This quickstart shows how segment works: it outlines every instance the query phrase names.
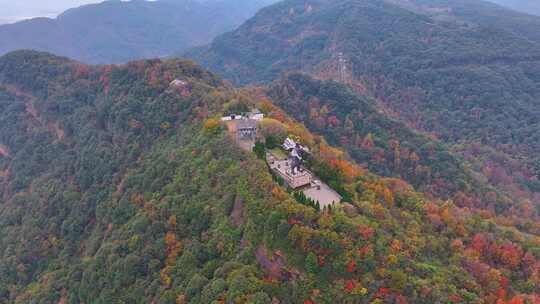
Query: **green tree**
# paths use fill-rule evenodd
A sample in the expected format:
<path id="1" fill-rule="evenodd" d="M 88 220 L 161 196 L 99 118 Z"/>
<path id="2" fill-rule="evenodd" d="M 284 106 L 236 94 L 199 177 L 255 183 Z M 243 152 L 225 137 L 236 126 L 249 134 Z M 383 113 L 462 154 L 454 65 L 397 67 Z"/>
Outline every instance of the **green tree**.
<path id="1" fill-rule="evenodd" d="M 258 292 L 254 294 L 251 302 L 249 303 L 258 304 L 271 304 L 272 302 L 271 298 L 266 293 L 262 292 Z"/>
<path id="2" fill-rule="evenodd" d="M 404 271 L 399 270 L 395 270 L 390 273 L 390 286 L 393 290 L 397 292 L 401 292 L 405 287 L 407 282 L 407 277 L 405 273 L 402 272 Z"/>
<path id="3" fill-rule="evenodd" d="M 314 253 L 310 252 L 307 256 L 305 260 L 305 267 L 308 272 L 314 274 L 318 273 L 320 269 L 318 262 L 317 256 Z"/>
<path id="4" fill-rule="evenodd" d="M 205 285 L 208 283 L 208 279 L 205 277 L 199 274 L 195 274 L 188 283 L 186 290 L 187 294 L 191 296 L 193 296 L 200 293 Z"/>
<path id="5" fill-rule="evenodd" d="M 276 137 L 272 135 L 267 135 L 265 139 L 266 147 L 269 149 L 273 149 L 279 146 L 279 145 L 278 141 Z"/>
<path id="6" fill-rule="evenodd" d="M 265 145 L 260 142 L 256 142 L 254 148 L 253 147 L 253 152 L 256 154 L 259 159 L 264 159 L 265 155 Z"/>
<path id="7" fill-rule="evenodd" d="M 240 115 L 246 113 L 250 111 L 249 107 L 245 102 L 241 101 L 233 100 L 235 101 L 231 101 L 226 110 L 226 114 L 229 115 L 233 114 Z"/>

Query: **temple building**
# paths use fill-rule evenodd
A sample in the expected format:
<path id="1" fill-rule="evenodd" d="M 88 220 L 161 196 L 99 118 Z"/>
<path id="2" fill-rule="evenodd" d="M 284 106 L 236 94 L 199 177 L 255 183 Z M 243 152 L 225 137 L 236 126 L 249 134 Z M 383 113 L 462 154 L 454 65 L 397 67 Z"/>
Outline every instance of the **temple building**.
<path id="1" fill-rule="evenodd" d="M 270 168 L 273 172 L 279 176 L 286 182 L 288 186 L 294 189 L 309 185 L 311 184 L 313 177 L 311 173 L 307 170 L 301 167 L 295 167 L 294 159 L 288 158 L 290 159 L 280 160 L 270 153 L 267 153 L 267 161 Z"/>
<path id="2" fill-rule="evenodd" d="M 240 114 L 230 114 L 222 117 L 221 119 L 226 125 L 231 135 L 236 141 L 239 146 L 245 150 L 250 151 L 253 149 L 257 136 L 258 126 L 258 122 L 264 118 L 264 114 L 259 111 L 255 109 L 249 112 Z"/>
<path id="3" fill-rule="evenodd" d="M 314 176 L 306 169 L 302 165 L 303 161 L 302 154 L 306 152 L 305 148 L 295 142 L 292 139 L 288 138 L 284 141 L 282 147 L 290 153 L 287 159 L 277 159 L 273 154 L 269 153 L 267 155 L 267 161 L 272 171 L 283 179 L 292 189 L 296 189 L 305 186 L 311 185 Z"/>
<path id="4" fill-rule="evenodd" d="M 240 140 L 255 140 L 257 133 L 257 122 L 256 120 L 248 119 L 243 119 L 238 121 L 236 126 L 237 138 Z"/>
<path id="5" fill-rule="evenodd" d="M 279 154 L 269 150 L 266 155 L 267 162 L 270 168 L 277 176 L 281 177 L 288 186 L 293 189 L 302 191 L 306 197 L 320 204 L 321 208 L 324 208 L 340 202 L 342 199 L 341 195 L 319 179 L 303 166 L 303 157 L 311 153 L 309 148 L 301 145 L 290 138 L 287 138 L 282 145 L 283 150 L 290 152 L 288 156 L 279 156 Z"/>
<path id="6" fill-rule="evenodd" d="M 247 120 L 261 121 L 264 117 L 264 114 L 259 111 L 260 110 L 255 109 L 250 112 L 242 114 L 230 114 L 221 118 L 222 121 Z"/>

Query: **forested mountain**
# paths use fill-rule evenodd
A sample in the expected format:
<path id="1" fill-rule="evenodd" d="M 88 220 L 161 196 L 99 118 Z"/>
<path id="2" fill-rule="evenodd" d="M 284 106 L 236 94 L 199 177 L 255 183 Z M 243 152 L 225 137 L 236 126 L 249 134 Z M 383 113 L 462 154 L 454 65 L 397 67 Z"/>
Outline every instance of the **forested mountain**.
<path id="1" fill-rule="evenodd" d="M 489 2 L 476 0 L 472 1 L 468 0 L 385 0 L 391 3 L 395 4 L 419 14 L 427 15 L 440 21 L 448 21 L 452 22 L 465 23 L 471 26 L 478 25 L 508 31 L 515 35 L 521 36 L 540 43 L 540 33 L 536 30 L 540 25 L 540 17 L 517 12 Z"/>
<path id="2" fill-rule="evenodd" d="M 374 60 L 388 59 L 388 55 L 400 56 L 415 55 L 424 51 L 431 56 L 423 60 L 428 63 L 435 60 L 435 55 L 446 55 L 438 61 L 456 60 L 469 55 L 485 56 L 484 60 L 515 52 L 518 59 L 524 53 L 534 57 L 538 52 L 537 42 L 540 36 L 535 30 L 540 24 L 540 18 L 518 13 L 484 1 L 438 0 L 343 0 L 335 1 L 315 0 L 306 2 L 287 0 L 265 8 L 235 31 L 221 36 L 208 46 L 188 51 L 188 55 L 200 60 L 238 83 L 273 80 L 283 70 L 303 69 L 317 71 L 322 67 L 308 67 L 317 61 L 336 59 L 338 52 L 344 52 L 347 58 L 355 51 L 363 51 Z M 405 49 L 400 54 L 374 53 L 374 45 L 381 42 L 392 43 Z M 505 44 L 499 47 L 492 42 L 499 33 Z M 260 64 L 263 75 L 247 73 Z M 439 47 L 432 50 L 427 47 L 435 47 L 446 42 L 451 49 L 443 50 Z M 412 39 L 411 45 L 400 45 L 405 38 Z M 264 60 L 275 65 L 264 66 L 260 63 Z M 258 61 L 254 59 L 255 52 L 263 57 Z M 362 31 L 355 36 L 351 35 L 353 30 Z M 237 50 L 231 48 L 234 43 L 241 47 Z M 376 17 L 387 18 L 387 22 Z M 414 29 L 422 30 L 415 34 Z M 464 45 L 460 50 L 458 43 Z M 279 55 L 281 48 L 285 53 Z M 330 22 L 338 20 L 337 24 Z"/>
<path id="3" fill-rule="evenodd" d="M 538 1 L 530 0 L 490 0 L 490 1 L 498 4 L 504 6 L 511 8 L 515 10 L 530 14 L 539 15 L 540 15 L 540 4 Z"/>
<path id="4" fill-rule="evenodd" d="M 530 28 L 540 20 L 481 1 L 415 0 L 287 0 L 265 8 L 236 30 L 221 36 L 208 46 L 192 50 L 188 54 L 237 84 L 251 84 L 240 89 L 190 61 L 175 59 L 138 60 L 118 65 L 91 65 L 36 51 L 15 51 L 0 57 L 0 303 L 97 303 L 150 303 L 177 304 L 242 303 L 266 304 L 365 303 L 427 304 L 438 303 L 511 304 L 540 303 L 540 35 Z M 196 8 L 222 6 L 222 0 L 194 1 L 164 0 L 156 2 L 114 1 L 69 11 L 56 20 L 30 20 L 58 25 L 64 19 L 98 20 L 86 37 L 103 30 L 112 35 L 89 47 L 88 61 L 123 61 L 133 57 L 160 55 L 158 47 L 174 52 L 188 44 L 172 48 L 165 36 L 183 37 L 214 26 Z M 265 152 L 289 136 L 309 148 L 304 162 L 307 169 L 341 195 L 343 201 L 324 209 L 284 185 L 264 161 Z M 258 125 L 257 142 L 252 152 L 241 148 L 221 116 L 257 108 L 266 116 Z M 157 46 L 148 53 L 139 53 L 112 33 L 134 33 L 133 25 L 140 26 L 138 34 Z M 172 32 L 152 32 L 168 22 L 197 24 L 195 28 L 185 26 L 185 36 Z M 125 29 L 114 14 L 137 16 Z M 229 14 L 232 7 L 244 7 L 244 0 L 226 1 Z M 150 21 L 160 11 L 159 27 Z M 221 25 L 233 20 L 214 16 Z"/>
<path id="5" fill-rule="evenodd" d="M 414 131 L 402 123 L 378 111 L 374 99 L 358 95 L 346 86 L 332 81 L 319 81 L 302 74 L 289 74 L 274 82 L 267 89 L 267 94 L 273 101 L 315 133 L 323 135 L 327 141 L 348 151 L 351 157 L 371 171 L 383 176 L 397 177 L 406 180 L 418 190 L 443 199 L 451 198 L 458 206 L 471 208 L 490 209 L 501 215 L 506 215 L 508 220 L 516 215 L 516 208 L 522 204 L 522 200 L 516 198 L 515 193 L 520 192 L 513 183 L 500 184 L 497 180 L 478 178 L 483 172 L 477 168 L 471 168 L 459 157 L 454 153 L 450 152 L 442 142 Z M 535 199 L 530 193 L 528 198 Z"/>
<path id="6" fill-rule="evenodd" d="M 391 1 L 368 0 L 310 1 L 287 0 L 264 9 L 237 30 L 220 36 L 210 46 L 191 51 L 189 55 L 213 70 L 238 83 L 268 83 L 277 78 L 281 72 L 300 70 L 320 79 L 335 79 L 352 87 L 359 95 L 373 99 L 378 110 L 414 129 L 442 142 L 468 162 L 468 166 L 492 184 L 513 193 L 513 201 L 533 201 L 537 206 L 540 201 L 538 176 L 540 172 L 540 160 L 537 152 L 540 148 L 540 45 L 530 36 L 516 33 L 516 28 L 502 26 L 507 23 L 518 26 L 509 19 L 497 19 L 501 23 L 495 27 L 492 19 L 481 17 L 489 15 L 490 10 L 460 12 L 459 8 L 464 2 L 454 1 L 452 8 L 442 9 L 452 1 L 441 0 Z M 496 9 L 512 16 L 516 13 L 485 2 L 466 1 L 471 7 Z M 363 112 L 361 101 L 351 108 Z M 322 104 L 335 96 L 320 97 Z M 474 16 L 485 21 L 473 23 Z M 521 15 L 538 22 L 539 18 Z M 332 110 L 345 106 L 338 103 Z"/>
<path id="7" fill-rule="evenodd" d="M 0 55 L 17 49 L 30 49 L 50 52 L 91 63 L 117 63 L 139 58 L 168 56 L 191 47 L 208 43 L 216 36 L 235 28 L 259 9 L 274 0 L 226 0 L 204 1 L 191 0 L 129 1 L 112 0 L 68 10 L 56 18 L 37 18 L 0 26 Z"/>
<path id="8" fill-rule="evenodd" d="M 417 193 L 403 179 L 383 178 L 357 166 L 348 156 L 302 126 L 272 102 L 285 96 L 257 89 L 237 90 L 190 62 L 175 60 L 138 61 L 123 65 L 90 66 L 43 53 L 19 51 L 0 58 L 0 165 L 2 180 L 0 210 L 0 303 L 368 303 L 519 303 L 539 301 L 540 244 L 537 238 L 488 213 Z M 297 137 L 312 150 L 311 168 L 340 187 L 350 201 L 322 211 L 301 204 L 271 176 L 266 165 L 252 153 L 238 149 L 216 118 L 228 109 L 240 105 L 260 108 L 266 115 L 264 132 L 285 132 Z M 289 81 L 317 88 L 321 83 L 297 76 Z M 312 95 L 335 94 L 330 87 Z M 365 117 L 365 125 L 370 125 L 375 113 Z M 419 135 L 411 134 L 411 140 L 428 140 Z"/>

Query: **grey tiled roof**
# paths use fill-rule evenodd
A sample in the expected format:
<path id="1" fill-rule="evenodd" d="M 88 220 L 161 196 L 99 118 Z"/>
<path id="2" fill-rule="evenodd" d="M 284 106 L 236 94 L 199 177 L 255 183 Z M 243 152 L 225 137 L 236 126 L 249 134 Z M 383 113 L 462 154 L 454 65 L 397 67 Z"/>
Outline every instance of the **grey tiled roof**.
<path id="1" fill-rule="evenodd" d="M 237 129 L 239 130 L 246 129 L 253 129 L 257 127 L 257 121 L 249 119 L 243 119 L 245 120 L 240 120 L 237 125 Z"/>

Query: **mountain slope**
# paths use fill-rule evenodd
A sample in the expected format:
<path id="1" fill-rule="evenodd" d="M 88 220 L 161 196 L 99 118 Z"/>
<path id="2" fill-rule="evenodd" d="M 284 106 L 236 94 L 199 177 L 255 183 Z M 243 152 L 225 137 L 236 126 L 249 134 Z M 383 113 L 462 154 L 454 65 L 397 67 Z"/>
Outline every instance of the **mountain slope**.
<path id="1" fill-rule="evenodd" d="M 46 54 L 24 51 L 0 57 L 0 129 L 2 184 L 0 206 L 0 303 L 9 303 L 200 303 L 227 302 L 249 303 L 408 302 L 412 303 L 455 302 L 490 303 L 500 301 L 537 301 L 540 250 L 537 239 L 484 214 L 457 207 L 450 202 L 426 198 L 399 179 L 384 179 L 360 169 L 343 153 L 308 131 L 267 99 L 254 99 L 234 89 L 188 61 L 140 61 L 118 66 L 93 67 Z M 256 106 L 311 148 L 315 173 L 325 171 L 348 193 L 351 201 L 321 212 L 295 201 L 294 196 L 274 181 L 263 161 L 237 147 L 215 119 L 234 103 Z M 171 86 L 171 79 L 182 80 Z"/>
<path id="2" fill-rule="evenodd" d="M 210 42 L 215 36 L 233 29 L 250 17 L 259 9 L 270 2 L 265 0 L 257 1 L 229 0 L 204 2 L 192 0 L 164 0 L 155 2 L 143 1 L 108 1 L 98 4 L 88 5 L 66 11 L 55 19 L 38 18 L 0 26 L 0 54 L 19 49 L 31 49 L 50 52 L 91 63 L 104 63 L 125 62 L 131 59 L 168 56 L 185 49 Z"/>
<path id="3" fill-rule="evenodd" d="M 315 80 L 306 75 L 291 73 L 272 83 L 266 90 L 267 96 L 275 103 L 313 132 L 322 135 L 328 142 L 345 150 L 358 162 L 379 175 L 403 179 L 427 195 L 445 199 L 452 199 L 457 206 L 492 212 L 517 227 L 525 227 L 527 223 L 535 222 L 540 219 L 537 212 L 521 212 L 535 206 L 525 198 L 529 198 L 533 201 L 538 198 L 534 193 L 524 192 L 520 182 L 527 180 L 527 176 L 521 176 L 517 170 L 510 176 L 493 164 L 492 173 L 474 164 L 474 157 L 487 158 L 502 157 L 491 151 L 483 151 L 477 147 L 464 151 L 449 151 L 447 146 L 439 140 L 421 134 L 412 130 L 405 125 L 378 111 L 374 100 L 357 95 L 348 87 L 333 81 L 321 81 Z M 531 188 L 538 189 L 538 179 L 529 179 Z M 466 159 L 460 158 L 461 153 L 468 155 Z M 536 229 L 526 231 L 537 233 Z"/>
<path id="4" fill-rule="evenodd" d="M 417 10 L 417 3 L 440 3 L 445 1 L 409 1 L 410 6 L 404 8 L 403 1 L 348 0 L 336 1 L 302 1 L 288 0 L 264 9 L 237 30 L 218 37 L 210 46 L 192 51 L 190 55 L 211 69 L 238 83 L 269 82 L 285 71 L 300 70 L 317 78 L 338 80 L 350 85 L 361 95 L 367 95 L 375 100 L 380 110 L 421 132 L 427 133 L 447 144 L 471 163 L 471 167 L 503 189 L 509 184 L 516 199 L 539 202 L 539 186 L 535 166 L 540 161 L 536 152 L 540 149 L 540 103 L 540 44 L 506 29 L 441 18 Z"/>
<path id="5" fill-rule="evenodd" d="M 419 14 L 427 15 L 438 20 L 456 22 L 467 23 L 473 26 L 477 25 L 509 31 L 516 35 L 538 42 L 540 41 L 540 35 L 536 29 L 540 24 L 540 17 L 514 11 L 487 1 L 447 0 L 387 0 L 387 2 L 395 4 Z"/>
<path id="6" fill-rule="evenodd" d="M 170 287 L 173 282 L 188 286 L 191 294 L 209 272 L 224 266 L 216 280 L 223 276 L 238 277 L 257 283 L 252 270 L 234 257 L 241 252 L 237 231 L 229 227 L 228 210 L 235 201 L 243 203 L 247 212 L 265 202 L 271 202 L 263 179 L 258 178 L 259 164 L 249 162 L 240 168 L 239 164 L 247 161 L 246 156 L 229 144 L 226 136 L 209 136 L 200 131 L 202 121 L 208 111 L 214 111 L 228 91 L 218 79 L 188 62 L 170 61 L 135 62 L 125 66 L 92 67 L 45 54 L 29 52 L 16 52 L 0 58 L 0 76 L 2 104 L 2 202 L 0 206 L 0 303 L 25 303 L 37 301 L 44 303 L 70 302 L 110 303 L 120 301 L 131 303 L 174 303 L 179 291 Z M 173 78 L 182 79 L 189 86 L 179 90 L 168 85 Z M 257 292 L 240 290 L 239 294 L 248 296 Z M 206 265 L 205 272 L 197 267 Z"/>
<path id="7" fill-rule="evenodd" d="M 538 2 L 530 0 L 490 0 L 490 1 L 509 8 L 529 14 L 540 15 L 540 5 Z"/>
<path id="8" fill-rule="evenodd" d="M 448 198 L 458 191 L 471 187 L 472 179 L 467 170 L 456 157 L 449 153 L 441 143 L 416 133 L 406 126 L 377 111 L 374 100 L 359 96 L 347 87 L 335 82 L 324 82 L 315 80 L 306 75 L 298 74 L 288 74 L 272 83 L 267 90 L 268 97 L 275 103 L 313 132 L 324 136 L 329 143 L 335 146 L 342 146 L 358 162 L 365 165 L 370 171 L 380 175 L 398 177 L 408 181 L 419 191 L 435 194 L 439 197 Z"/>

